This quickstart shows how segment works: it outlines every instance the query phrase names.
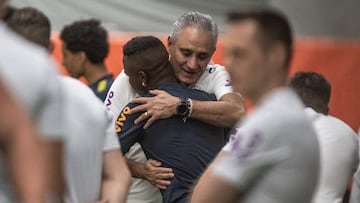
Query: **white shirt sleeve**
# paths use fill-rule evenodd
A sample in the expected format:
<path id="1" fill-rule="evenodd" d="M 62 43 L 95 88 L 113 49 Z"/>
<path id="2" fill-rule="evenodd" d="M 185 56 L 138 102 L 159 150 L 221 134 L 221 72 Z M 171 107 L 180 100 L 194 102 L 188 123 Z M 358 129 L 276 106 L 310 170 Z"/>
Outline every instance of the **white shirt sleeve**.
<path id="1" fill-rule="evenodd" d="M 114 116 L 112 116 L 112 113 L 107 111 L 106 113 L 108 118 L 108 123 L 105 136 L 103 150 L 104 152 L 116 149 L 116 150 L 120 150 L 121 148 L 120 143 L 115 132 L 115 120 L 116 120 Z"/>
<path id="2" fill-rule="evenodd" d="M 205 71 L 197 83 L 194 87 L 196 89 L 202 90 L 211 94 L 215 94 L 218 100 L 220 100 L 223 95 L 233 92 L 232 88 L 229 74 L 223 66 L 216 64 L 209 64 L 206 69 Z"/>

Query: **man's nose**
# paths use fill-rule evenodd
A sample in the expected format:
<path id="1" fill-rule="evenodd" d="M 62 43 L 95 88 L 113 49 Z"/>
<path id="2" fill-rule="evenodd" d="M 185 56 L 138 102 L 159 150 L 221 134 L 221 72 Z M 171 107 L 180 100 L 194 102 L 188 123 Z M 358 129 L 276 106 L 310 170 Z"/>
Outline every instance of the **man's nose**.
<path id="1" fill-rule="evenodd" d="M 196 56 L 191 56 L 188 60 L 187 62 L 187 66 L 191 69 L 195 69 L 197 65 L 197 61 Z"/>

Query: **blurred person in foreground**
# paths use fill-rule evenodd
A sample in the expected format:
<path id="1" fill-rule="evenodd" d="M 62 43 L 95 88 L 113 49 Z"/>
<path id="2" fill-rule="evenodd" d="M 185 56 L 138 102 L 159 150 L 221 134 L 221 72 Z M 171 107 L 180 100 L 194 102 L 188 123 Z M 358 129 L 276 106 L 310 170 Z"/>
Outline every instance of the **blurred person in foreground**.
<path id="1" fill-rule="evenodd" d="M 305 111 L 312 122 L 318 135 L 320 150 L 320 166 L 319 181 L 316 192 L 314 196 L 313 203 L 321 203 L 342 202 L 349 182 L 351 179 L 358 165 L 358 140 L 355 132 L 345 123 L 339 119 L 330 115 L 329 114 L 329 104 L 331 93 L 331 85 L 321 74 L 313 72 L 297 72 L 294 76 L 290 78 L 289 84 L 297 93 L 305 105 Z"/>
<path id="2" fill-rule="evenodd" d="M 230 134 L 230 140 L 214 161 L 200 178 L 193 191 L 191 202 L 220 202 L 224 203 L 231 202 L 257 203 L 261 202 L 272 203 L 302 203 L 311 201 L 317 182 L 319 166 L 319 147 L 315 131 L 305 115 L 304 108 L 296 93 L 286 86 L 286 81 L 292 54 L 292 35 L 290 26 L 286 17 L 278 11 L 267 8 L 251 8 L 230 12 L 227 19 L 228 27 L 224 37 L 225 65 L 229 72 L 234 90 L 240 92 L 254 104 L 251 114 L 235 126 Z"/>
<path id="3" fill-rule="evenodd" d="M 98 201 L 112 203 L 125 202 L 128 189 L 130 182 L 130 174 L 123 158 L 119 151 L 120 147 L 115 132 L 113 116 L 107 111 L 103 104 L 87 86 L 75 79 L 59 75 L 61 84 L 65 92 L 66 100 L 64 111 L 64 116 L 66 116 L 67 137 L 67 141 L 65 145 L 65 166 L 66 188 L 65 201 L 73 203 L 92 202 Z M 15 11 L 7 23 L 13 29 L 22 36 L 46 49 L 51 50 L 50 41 L 50 24 L 47 16 L 37 9 L 29 7 L 25 7 Z"/>
<path id="4" fill-rule="evenodd" d="M 41 203 L 45 202 L 45 194 L 46 176 L 44 173 L 44 162 L 37 130 L 29 116 L 10 93 L 2 82 L 0 82 L 0 106 L 2 115 L 0 118 L 0 154 L 14 190 L 14 198 L 16 202 L 29 203 Z M 7 196 L 0 195 L 0 202 L 8 202 L 12 200 L 5 199 Z M 3 191 L 2 185 L 0 188 L 2 195 Z"/>
<path id="5" fill-rule="evenodd" d="M 1 20 L 0 25 L 0 74 L 3 82 L 8 88 L 10 92 L 29 115 L 36 125 L 41 139 L 41 150 L 45 160 L 43 176 L 47 180 L 44 197 L 47 201 L 54 202 L 61 202 L 64 190 L 64 181 L 62 167 L 63 143 L 66 139 L 65 134 L 66 129 L 63 115 L 64 107 L 63 103 L 65 99 L 54 63 L 49 57 L 47 52 L 43 49 L 24 39 L 13 32 Z M 13 202 L 11 184 L 8 183 L 6 177 L 2 172 L 0 182 L 2 202 Z M 0 0 L 0 16 L 3 17 L 6 1 Z M 9 13 L 7 19 L 12 15 Z"/>
<path id="6" fill-rule="evenodd" d="M 217 101 L 199 101 L 194 99 L 188 100 L 171 95 L 162 90 L 151 90 L 149 93 L 155 97 L 142 97 L 134 99 L 138 95 L 131 86 L 128 78 L 124 72 L 121 72 L 112 85 L 105 101 L 106 105 L 114 115 L 119 115 L 121 111 L 129 102 L 142 104 L 132 109 L 131 114 L 139 112 L 148 112 L 142 114 L 136 121 L 136 124 L 146 120 L 144 128 L 149 128 L 155 120 L 168 118 L 174 115 L 178 115 L 184 119 L 196 119 L 203 122 L 220 127 L 231 128 L 245 113 L 245 109 L 242 98 L 239 93 L 233 92 L 228 74 L 224 67 L 217 64 L 210 64 L 210 60 L 216 48 L 218 33 L 217 25 L 209 15 L 197 12 L 188 12 L 179 17 L 174 23 L 171 33 L 167 40 L 168 44 L 168 50 L 170 57 L 170 62 L 173 68 L 177 80 L 191 88 L 201 90 L 216 95 Z M 174 177 L 173 169 L 162 167 L 160 162 L 156 160 L 147 160 L 139 145 L 135 144 L 126 155 L 128 164 L 133 176 L 140 179 L 134 179 L 133 184 L 128 197 L 128 202 L 161 202 L 161 197 L 158 190 L 150 185 L 150 183 L 163 190 L 171 183 L 165 179 Z M 176 111 L 182 105 L 184 112 Z"/>

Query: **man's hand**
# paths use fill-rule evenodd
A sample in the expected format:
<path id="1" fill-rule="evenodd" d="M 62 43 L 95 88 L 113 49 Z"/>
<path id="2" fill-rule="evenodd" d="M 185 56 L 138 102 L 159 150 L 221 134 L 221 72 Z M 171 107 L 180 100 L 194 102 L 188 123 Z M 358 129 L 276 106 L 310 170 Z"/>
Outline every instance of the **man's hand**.
<path id="1" fill-rule="evenodd" d="M 171 95 L 164 91 L 160 90 L 152 90 L 149 92 L 155 96 L 153 97 L 141 97 L 133 99 L 130 103 L 135 103 L 142 104 L 131 109 L 130 114 L 138 112 L 147 112 L 140 116 L 135 120 L 135 124 L 141 123 L 144 120 L 148 119 L 144 126 L 144 129 L 148 128 L 152 123 L 158 119 L 163 119 L 168 118 L 176 114 L 176 108 L 180 101 L 180 99 Z"/>
<path id="2" fill-rule="evenodd" d="M 171 168 L 160 167 L 162 163 L 155 160 L 149 159 L 144 165 L 144 176 L 150 183 L 154 185 L 160 189 L 166 189 L 167 186 L 171 184 L 172 183 L 168 180 L 165 180 L 174 177 L 174 174 Z"/>

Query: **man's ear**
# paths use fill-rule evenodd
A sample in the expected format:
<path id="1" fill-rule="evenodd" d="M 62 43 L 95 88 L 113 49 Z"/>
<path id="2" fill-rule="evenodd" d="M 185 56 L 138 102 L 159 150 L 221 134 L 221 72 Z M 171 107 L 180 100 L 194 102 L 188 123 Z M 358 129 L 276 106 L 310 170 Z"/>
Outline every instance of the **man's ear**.
<path id="1" fill-rule="evenodd" d="M 269 50 L 269 54 L 271 63 L 276 65 L 276 67 L 281 67 L 282 69 L 285 65 L 286 52 L 285 45 L 283 43 L 277 42 L 279 43 L 273 43 L 275 44 L 271 45 L 271 49 Z"/>
<path id="2" fill-rule="evenodd" d="M 82 64 L 86 62 L 87 61 L 87 57 L 85 52 L 84 51 L 80 51 L 78 54 L 80 55 L 78 56 L 79 58 L 78 57 L 79 60 Z"/>
<path id="3" fill-rule="evenodd" d="M 172 40 L 170 34 L 167 39 L 167 48 L 169 55 L 170 53 L 170 48 L 172 45 Z"/>
<path id="4" fill-rule="evenodd" d="M 143 87 L 149 86 L 148 85 L 148 80 L 147 75 L 144 71 L 140 71 L 137 73 L 139 77 L 139 81 L 140 80 Z"/>

